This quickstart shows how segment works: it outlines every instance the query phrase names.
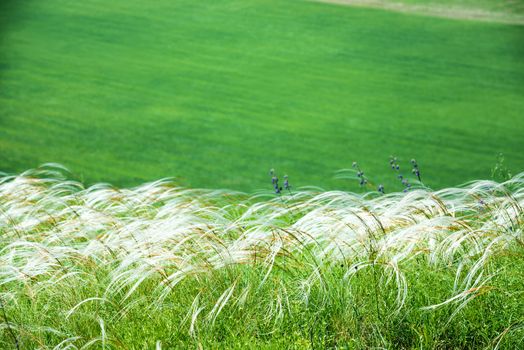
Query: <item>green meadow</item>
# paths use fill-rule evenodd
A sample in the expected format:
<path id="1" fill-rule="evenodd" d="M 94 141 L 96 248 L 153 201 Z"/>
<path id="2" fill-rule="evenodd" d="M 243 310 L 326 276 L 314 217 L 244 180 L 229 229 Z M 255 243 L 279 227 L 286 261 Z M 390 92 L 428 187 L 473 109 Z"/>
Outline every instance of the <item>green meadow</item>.
<path id="1" fill-rule="evenodd" d="M 339 0 L 328 1 L 282 0 L 190 0 L 126 1 L 6 0 L 0 2 L 0 349 L 157 349 L 521 349 L 524 338 L 524 0 Z M 359 188 L 358 181 L 369 180 L 366 188 Z M 284 174 L 288 174 L 292 188 L 285 185 Z M 415 181 L 418 168 L 423 184 Z"/>
<path id="2" fill-rule="evenodd" d="M 419 162 L 425 183 L 435 189 L 489 176 L 498 153 L 504 153 L 508 167 L 518 173 L 524 167 L 524 97 L 524 26 L 436 18 L 314 2 L 265 0 L 159 1 L 152 3 L 134 0 L 117 2 L 52 0 L 48 1 L 1 2 L 0 17 L 0 171 L 17 172 L 53 161 L 69 167 L 77 178 L 87 183 L 105 181 L 124 187 L 164 177 L 173 177 L 183 186 L 232 189 L 251 191 L 268 187 L 268 169 L 276 168 L 280 175 L 287 173 L 295 186 L 314 185 L 329 189 L 357 189 L 357 182 L 333 178 L 336 170 L 347 168 L 356 160 L 374 183 L 383 183 L 388 191 L 401 188 L 388 168 L 388 156 L 395 155 L 407 166 L 412 157 Z"/>

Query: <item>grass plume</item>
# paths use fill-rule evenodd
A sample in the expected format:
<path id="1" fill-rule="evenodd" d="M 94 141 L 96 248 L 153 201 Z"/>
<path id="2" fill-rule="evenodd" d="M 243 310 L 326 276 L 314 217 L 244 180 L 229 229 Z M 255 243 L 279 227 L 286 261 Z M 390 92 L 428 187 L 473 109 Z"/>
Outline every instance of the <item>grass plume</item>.
<path id="1" fill-rule="evenodd" d="M 0 178 L 0 292 L 11 301 L 2 311 L 11 318 L 0 325 L 0 346 L 7 348 L 18 345 L 22 348 L 76 349 L 92 347 L 115 348 L 144 347 L 224 346 L 313 348 L 320 347 L 514 347 L 522 340 L 524 225 L 524 173 L 503 182 L 477 181 L 444 190 L 414 189 L 406 193 L 360 194 L 338 191 L 295 190 L 292 194 L 281 193 L 283 199 L 269 195 L 263 199 L 229 191 L 183 189 L 164 179 L 125 190 L 101 183 L 87 188 L 63 175 L 64 169 L 48 166 L 17 175 Z"/>

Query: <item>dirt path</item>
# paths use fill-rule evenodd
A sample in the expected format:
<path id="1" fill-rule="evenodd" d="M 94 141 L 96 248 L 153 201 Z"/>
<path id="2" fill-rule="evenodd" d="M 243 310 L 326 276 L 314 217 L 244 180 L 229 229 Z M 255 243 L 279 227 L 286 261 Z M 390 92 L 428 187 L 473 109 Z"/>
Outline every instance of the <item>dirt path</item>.
<path id="1" fill-rule="evenodd" d="M 376 0 L 311 0 L 321 2 L 352 6 L 375 8 L 398 12 L 455 19 L 461 19 L 494 22 L 520 25 L 524 25 L 524 15 L 505 12 L 494 12 L 479 8 L 468 8 L 464 7 L 435 4 L 408 4 L 398 1 Z"/>

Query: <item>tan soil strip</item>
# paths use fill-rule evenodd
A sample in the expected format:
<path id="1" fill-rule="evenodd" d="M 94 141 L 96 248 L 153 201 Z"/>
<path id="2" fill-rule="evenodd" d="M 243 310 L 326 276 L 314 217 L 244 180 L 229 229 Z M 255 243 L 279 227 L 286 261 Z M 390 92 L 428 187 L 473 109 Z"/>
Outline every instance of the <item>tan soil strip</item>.
<path id="1" fill-rule="evenodd" d="M 421 5 L 407 4 L 396 1 L 374 0 L 311 0 L 314 1 L 344 5 L 382 9 L 390 11 L 430 16 L 456 19 L 486 21 L 511 24 L 524 25 L 524 15 L 501 12 L 493 12 L 481 9 L 459 7 L 455 6 L 447 6 L 435 4 L 427 4 Z"/>

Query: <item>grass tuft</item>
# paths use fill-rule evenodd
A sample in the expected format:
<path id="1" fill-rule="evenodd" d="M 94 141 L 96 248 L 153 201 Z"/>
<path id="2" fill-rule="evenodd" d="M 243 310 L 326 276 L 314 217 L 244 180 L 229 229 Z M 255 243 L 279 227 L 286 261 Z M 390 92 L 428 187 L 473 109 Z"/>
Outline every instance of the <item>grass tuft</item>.
<path id="1" fill-rule="evenodd" d="M 132 348 L 220 347 L 293 348 L 482 348 L 517 348 L 523 339 L 524 272 L 524 172 L 504 182 L 478 181 L 437 191 L 421 188 L 409 192 L 356 194 L 340 191 L 299 190 L 268 199 L 225 191 L 184 189 L 164 179 L 125 190 L 101 183 L 87 188 L 67 178 L 64 169 L 50 165 L 15 176 L 0 177 L 0 286 L 3 315 L 0 326 L 0 348 L 79 349 L 93 347 L 109 349 Z"/>

